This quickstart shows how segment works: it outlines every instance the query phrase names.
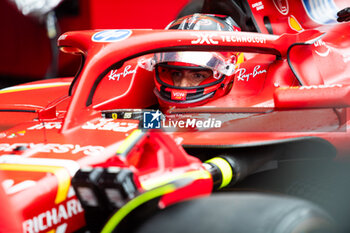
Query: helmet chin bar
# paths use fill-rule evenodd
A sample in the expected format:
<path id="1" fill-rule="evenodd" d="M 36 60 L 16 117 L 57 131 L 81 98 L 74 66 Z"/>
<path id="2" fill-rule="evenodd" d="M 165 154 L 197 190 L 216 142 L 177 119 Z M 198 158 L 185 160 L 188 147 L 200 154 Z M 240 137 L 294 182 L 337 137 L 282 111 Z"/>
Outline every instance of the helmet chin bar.
<path id="1" fill-rule="evenodd" d="M 178 105 L 185 104 L 193 104 L 201 102 L 205 100 L 207 100 L 214 96 L 214 95 L 216 91 L 210 92 L 212 93 L 204 94 L 198 98 L 187 100 L 170 100 L 172 99 L 165 97 L 156 87 L 154 91 L 154 92 L 157 97 L 158 98 L 162 101 L 170 104 L 174 104 Z"/>

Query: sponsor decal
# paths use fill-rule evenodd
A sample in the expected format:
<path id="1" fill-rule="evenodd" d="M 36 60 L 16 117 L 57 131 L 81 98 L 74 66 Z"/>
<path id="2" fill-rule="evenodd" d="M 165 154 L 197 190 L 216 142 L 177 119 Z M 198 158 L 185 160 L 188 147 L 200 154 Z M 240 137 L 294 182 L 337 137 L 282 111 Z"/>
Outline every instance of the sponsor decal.
<path id="1" fill-rule="evenodd" d="M 288 0 L 273 0 L 273 2 L 277 10 L 283 15 L 287 15 L 289 12 L 289 7 Z"/>
<path id="2" fill-rule="evenodd" d="M 19 136 L 24 136 L 26 132 L 27 131 L 23 130 L 21 131 L 17 131 L 19 132 L 9 134 L 7 137 L 9 139 L 15 138 Z M 0 135 L 0 138 L 7 136 L 6 135 L 5 133 L 4 135 Z"/>
<path id="3" fill-rule="evenodd" d="M 231 36 L 221 36 L 222 41 L 225 42 L 241 42 L 256 43 L 260 43 L 265 44 L 266 42 L 266 38 L 263 37 L 258 35 L 250 36 L 238 36 L 235 35 Z"/>
<path id="4" fill-rule="evenodd" d="M 45 128 L 46 129 L 61 129 L 62 125 L 62 122 L 44 122 L 37 124 L 26 129 L 29 130 L 40 130 Z"/>
<path id="5" fill-rule="evenodd" d="M 82 127 L 82 129 L 91 130 L 103 130 L 119 132 L 127 132 L 138 127 L 138 123 L 127 121 L 121 121 L 115 122 L 114 119 L 118 119 L 117 114 L 113 114 L 113 119 L 100 119 L 96 121 L 86 122 Z M 46 129 L 60 129 L 62 126 L 62 122 L 46 122 L 44 123 L 40 123 L 35 125 L 28 128 L 28 130 L 40 130 L 45 128 Z M 125 119 L 129 116 L 126 114 Z"/>
<path id="6" fill-rule="evenodd" d="M 259 75 L 266 73 L 268 71 L 265 69 L 261 69 L 260 65 L 256 65 L 258 66 L 255 66 L 253 72 L 247 73 L 247 72 L 246 68 L 240 68 L 236 70 L 237 80 L 240 81 L 249 81 L 250 78 L 253 78 Z"/>
<path id="7" fill-rule="evenodd" d="M 259 11 L 264 9 L 264 5 L 263 5 L 262 1 L 260 1 L 252 4 L 252 8 L 255 8 L 256 11 Z"/>
<path id="8" fill-rule="evenodd" d="M 30 219 L 25 220 L 23 223 L 23 232 L 28 233 L 36 233 L 44 231 L 50 228 L 55 226 L 59 227 L 58 225 L 79 214 L 83 212 L 83 209 L 80 203 L 77 199 L 71 199 L 66 202 L 45 211 L 37 215 Z M 68 224 L 63 224 L 66 226 Z"/>
<path id="9" fill-rule="evenodd" d="M 218 35 L 215 33 L 193 33 L 191 34 L 197 37 L 197 39 L 191 41 L 191 44 L 216 44 L 220 43 L 212 38 Z"/>
<path id="10" fill-rule="evenodd" d="M 171 93 L 171 99 L 174 100 L 186 100 L 187 93 L 186 91 L 178 90 L 172 90 Z"/>
<path id="11" fill-rule="evenodd" d="M 224 36 L 220 36 L 219 40 L 213 38 L 218 35 L 215 33 L 192 33 L 193 36 L 194 34 L 197 38 L 196 39 L 191 41 L 191 44 L 219 44 L 220 41 L 225 42 L 231 42 L 236 43 L 241 42 L 254 43 L 258 43 L 265 44 L 267 39 L 260 35 L 240 35 Z"/>
<path id="12" fill-rule="evenodd" d="M 124 69 L 123 71 L 118 73 L 118 72 L 117 68 L 116 70 L 111 70 L 110 74 L 108 76 L 109 80 L 114 80 L 119 81 L 122 76 L 123 78 L 130 74 L 132 74 L 136 73 L 136 69 L 130 70 L 131 66 L 132 65 L 127 65 Z"/>
<path id="13" fill-rule="evenodd" d="M 128 38 L 132 33 L 132 31 L 130 30 L 106 30 L 95 33 L 92 37 L 92 41 L 97 42 L 115 42 L 124 40 Z"/>
<path id="14" fill-rule="evenodd" d="M 7 138 L 9 138 L 9 139 L 17 137 L 18 136 L 14 133 L 10 134 Z"/>
<path id="15" fill-rule="evenodd" d="M 157 129 L 161 128 L 161 117 L 162 115 L 160 111 L 158 110 L 156 111 L 148 111 L 144 112 L 143 124 L 143 128 L 148 129 Z"/>
<path id="16" fill-rule="evenodd" d="M 101 118 L 103 119 L 99 119 L 96 121 L 86 122 L 82 127 L 82 129 L 93 130 L 102 130 L 118 132 L 127 132 L 131 130 L 139 128 L 138 127 L 138 122 L 137 124 L 135 120 L 132 120 L 114 121 L 114 119 L 109 119 Z"/>
<path id="17" fill-rule="evenodd" d="M 315 0 L 302 0 L 303 5 L 306 12 L 310 19 L 319 24 L 333 24 L 337 23 L 337 13 L 340 10 L 336 5 L 333 0 L 321 0 L 323 1 Z"/>
<path id="18" fill-rule="evenodd" d="M 304 30 L 296 18 L 292 15 L 288 17 L 288 23 L 291 29 L 293 29 L 295 31 L 300 32 Z"/>
<path id="19" fill-rule="evenodd" d="M 328 56 L 330 52 L 330 48 L 325 42 L 320 39 L 321 40 L 316 41 L 313 45 L 314 45 L 316 54 L 317 54 L 322 57 L 324 57 Z"/>
<path id="20" fill-rule="evenodd" d="M 22 147 L 35 150 L 36 152 L 43 153 L 67 153 L 76 154 L 81 152 L 85 154 L 86 155 L 94 156 L 95 155 L 99 155 L 103 152 L 104 148 L 105 147 L 99 146 L 90 146 L 92 145 L 85 146 L 81 146 L 77 144 L 66 144 L 50 143 L 44 144 L 46 143 L 17 143 L 11 144 L 5 143 L 1 143 L 0 146 L 0 152 L 11 152 L 15 149 L 19 147 Z"/>
<path id="21" fill-rule="evenodd" d="M 21 130 L 23 131 L 19 131 L 18 130 L 17 135 L 21 136 L 24 136 L 26 132 L 25 130 Z"/>
<path id="22" fill-rule="evenodd" d="M 20 182 L 16 184 L 15 184 L 14 180 L 10 179 L 7 179 L 3 181 L 2 184 L 7 194 L 13 194 L 19 192 L 28 188 L 36 185 L 37 182 L 32 180 L 27 180 Z"/>

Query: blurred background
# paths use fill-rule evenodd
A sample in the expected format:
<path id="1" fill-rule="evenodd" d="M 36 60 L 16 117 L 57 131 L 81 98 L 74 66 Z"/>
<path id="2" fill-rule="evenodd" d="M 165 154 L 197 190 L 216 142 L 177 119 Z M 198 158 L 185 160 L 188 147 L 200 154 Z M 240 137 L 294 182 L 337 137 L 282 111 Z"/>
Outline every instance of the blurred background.
<path id="1" fill-rule="evenodd" d="M 79 66 L 80 58 L 72 55 L 64 54 L 58 51 L 56 44 L 59 35 L 65 32 L 75 30 L 98 29 L 119 29 L 142 28 L 162 29 L 177 16 L 191 0 L 183 0 L 169 1 L 155 0 L 151 1 L 139 0 L 120 1 L 116 0 L 0 0 L 0 27 L 2 32 L 0 38 L 0 88 L 20 83 L 47 78 L 74 76 L 75 73 Z"/>

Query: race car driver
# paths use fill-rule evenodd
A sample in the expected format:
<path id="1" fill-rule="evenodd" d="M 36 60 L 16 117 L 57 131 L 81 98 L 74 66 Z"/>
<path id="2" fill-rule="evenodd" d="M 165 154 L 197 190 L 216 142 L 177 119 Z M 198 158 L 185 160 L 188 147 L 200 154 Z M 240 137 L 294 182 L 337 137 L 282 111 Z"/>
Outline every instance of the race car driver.
<path id="1" fill-rule="evenodd" d="M 228 93 L 232 87 L 234 70 L 237 63 L 241 62 L 243 58 L 242 54 L 217 52 L 192 52 L 188 51 L 184 52 L 168 52 L 155 54 L 153 60 L 155 87 L 155 94 L 162 110 L 172 107 L 189 107 L 198 106 L 220 97 Z M 200 30 L 223 31 L 240 31 L 240 29 L 231 17 L 227 16 L 206 14 L 195 14 L 183 17 L 172 22 L 165 28 L 169 30 Z"/>

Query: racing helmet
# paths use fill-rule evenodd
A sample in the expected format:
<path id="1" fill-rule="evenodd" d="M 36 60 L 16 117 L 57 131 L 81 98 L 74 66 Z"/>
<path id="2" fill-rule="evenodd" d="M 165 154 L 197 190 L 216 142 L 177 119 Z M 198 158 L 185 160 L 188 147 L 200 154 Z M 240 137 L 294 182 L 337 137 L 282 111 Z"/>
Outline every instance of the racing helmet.
<path id="1" fill-rule="evenodd" d="M 236 56 L 232 53 L 215 52 L 183 51 L 181 52 L 167 52 L 154 54 L 153 62 L 154 70 L 155 89 L 154 91 L 159 103 L 162 108 L 177 107 L 187 107 L 198 106 L 222 96 L 228 93 L 232 86 L 233 82 L 233 76 L 236 60 Z M 180 18 L 170 23 L 165 29 L 172 30 L 172 29 L 181 30 L 204 30 L 227 31 L 241 31 L 231 17 L 227 16 L 208 14 L 199 14 L 199 13 Z M 190 76 L 183 75 L 184 80 L 189 77 L 195 80 L 190 81 L 186 80 L 186 85 L 180 85 L 181 82 L 174 80 L 179 76 L 178 72 L 185 72 L 190 74 Z"/>

